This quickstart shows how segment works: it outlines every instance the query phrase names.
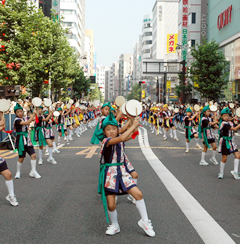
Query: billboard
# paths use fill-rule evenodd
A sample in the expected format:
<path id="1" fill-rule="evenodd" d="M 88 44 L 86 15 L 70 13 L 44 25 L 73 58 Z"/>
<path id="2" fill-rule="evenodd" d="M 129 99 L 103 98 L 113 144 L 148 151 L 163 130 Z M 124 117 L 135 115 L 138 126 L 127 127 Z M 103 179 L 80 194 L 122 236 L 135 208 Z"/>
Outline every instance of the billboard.
<path id="1" fill-rule="evenodd" d="M 167 53 L 176 53 L 176 50 L 178 38 L 178 34 L 167 34 Z"/>

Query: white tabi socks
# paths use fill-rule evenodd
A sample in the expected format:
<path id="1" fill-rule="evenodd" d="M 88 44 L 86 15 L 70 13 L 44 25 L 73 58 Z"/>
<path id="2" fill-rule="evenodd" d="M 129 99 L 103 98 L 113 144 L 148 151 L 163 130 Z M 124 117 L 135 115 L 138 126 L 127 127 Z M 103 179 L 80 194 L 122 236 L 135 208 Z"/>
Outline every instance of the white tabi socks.
<path id="1" fill-rule="evenodd" d="M 224 174 L 225 163 L 220 162 L 220 173 Z"/>
<path id="2" fill-rule="evenodd" d="M 32 160 L 30 161 L 31 165 L 31 170 L 34 174 L 36 171 L 36 160 Z"/>
<path id="3" fill-rule="evenodd" d="M 42 149 L 39 149 L 39 160 L 42 160 Z"/>
<path id="4" fill-rule="evenodd" d="M 57 148 L 56 145 L 56 142 L 54 141 L 52 142 L 54 150 L 58 149 Z"/>
<path id="5" fill-rule="evenodd" d="M 234 172 L 237 173 L 238 173 L 239 161 L 239 159 L 234 159 Z"/>
<path id="6" fill-rule="evenodd" d="M 186 150 L 190 151 L 189 150 L 189 142 L 186 142 Z"/>
<path id="7" fill-rule="evenodd" d="M 111 212 L 111 211 L 108 210 L 108 213 L 111 223 L 114 224 L 118 225 L 118 221 L 116 208 L 115 210 Z"/>
<path id="8" fill-rule="evenodd" d="M 205 157 L 206 153 L 204 152 L 202 152 L 201 157 L 201 161 L 205 161 Z"/>
<path id="9" fill-rule="evenodd" d="M 136 206 L 140 214 L 141 218 L 144 222 L 147 222 L 148 220 L 148 216 L 145 203 L 144 199 L 140 199 L 142 200 L 136 200 Z"/>
<path id="10" fill-rule="evenodd" d="M 13 180 L 9 180 L 7 181 L 6 179 L 5 183 L 7 187 L 9 194 L 9 196 L 13 196 L 11 197 L 15 196 L 14 191 L 14 187 Z"/>
<path id="11" fill-rule="evenodd" d="M 176 130 L 173 130 L 174 139 L 177 138 L 177 134 Z"/>
<path id="12" fill-rule="evenodd" d="M 54 148 L 50 147 L 49 148 L 49 159 L 50 159 L 54 158 L 52 156 L 52 149 Z"/>

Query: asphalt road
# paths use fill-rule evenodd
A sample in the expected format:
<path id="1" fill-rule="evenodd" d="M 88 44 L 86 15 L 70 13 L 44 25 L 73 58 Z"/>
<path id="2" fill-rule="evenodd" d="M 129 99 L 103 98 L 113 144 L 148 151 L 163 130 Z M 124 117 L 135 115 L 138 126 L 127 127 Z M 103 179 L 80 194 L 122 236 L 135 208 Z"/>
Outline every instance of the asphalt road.
<path id="1" fill-rule="evenodd" d="M 144 196 L 149 216 L 152 221 L 157 237 L 149 238 L 136 223 L 140 218 L 137 208 L 123 196 L 118 197 L 117 211 L 121 232 L 114 236 L 105 236 L 107 225 L 103 208 L 97 189 L 99 166 L 98 154 L 100 149 L 91 149 L 90 139 L 94 130 L 88 130 L 78 139 L 75 134 L 70 146 L 62 146 L 60 154 L 54 154 L 58 165 L 52 165 L 46 161 L 47 156 L 43 156 L 44 164 L 36 167 L 42 179 L 33 179 L 28 176 L 30 169 L 30 158 L 27 157 L 22 168 L 21 180 L 14 180 L 16 195 L 19 203 L 19 207 L 11 207 L 5 199 L 7 192 L 3 176 L 1 177 L 0 196 L 0 220 L 1 226 L 0 231 L 1 243 L 114 243 L 185 243 L 203 243 L 201 238 L 191 223 L 190 223 L 144 156 L 141 150 L 137 139 L 126 144 L 126 151 L 129 158 L 139 175 L 138 185 Z M 225 177 L 222 181 L 216 178 L 219 171 L 219 166 L 199 166 L 201 150 L 197 149 L 191 149 L 189 154 L 185 155 L 185 140 L 183 134 L 178 133 L 179 141 L 177 142 L 170 138 L 164 142 L 161 136 L 156 136 L 150 133 L 149 127 L 144 126 L 148 129 L 149 142 L 154 153 L 189 192 L 228 234 L 236 243 L 240 243 L 239 212 L 240 194 L 239 187 L 240 181 L 234 180 L 230 174 L 233 167 L 233 156 L 229 157 L 225 170 Z M 16 170 L 17 157 L 7 152 L 0 152 L 0 156 L 4 153 L 9 167 L 14 177 Z M 208 162 L 212 152 L 209 151 L 206 158 Z M 190 148 L 194 148 L 196 143 L 192 142 Z M 220 162 L 220 155 L 216 155 L 219 162 Z M 238 137 L 235 142 L 240 145 Z"/>

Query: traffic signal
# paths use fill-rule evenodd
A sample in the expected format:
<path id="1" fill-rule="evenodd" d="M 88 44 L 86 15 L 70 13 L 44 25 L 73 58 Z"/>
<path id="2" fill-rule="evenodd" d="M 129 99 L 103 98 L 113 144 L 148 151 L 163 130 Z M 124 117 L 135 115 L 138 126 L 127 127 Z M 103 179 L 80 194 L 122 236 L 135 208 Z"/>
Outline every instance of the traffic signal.
<path id="1" fill-rule="evenodd" d="M 144 81 L 139 81 L 139 85 L 147 83 Z"/>

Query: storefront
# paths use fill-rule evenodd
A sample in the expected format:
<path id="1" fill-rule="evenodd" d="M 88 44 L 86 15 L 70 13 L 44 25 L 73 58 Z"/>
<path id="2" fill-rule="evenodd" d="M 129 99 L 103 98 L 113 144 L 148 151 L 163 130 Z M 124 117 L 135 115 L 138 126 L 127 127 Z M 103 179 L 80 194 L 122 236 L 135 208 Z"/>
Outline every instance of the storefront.
<path id="1" fill-rule="evenodd" d="M 207 20 L 208 24 L 207 29 L 207 35 L 208 41 L 214 40 L 219 43 L 222 50 L 225 56 L 227 61 L 229 61 L 229 71 L 230 69 L 229 78 L 229 84 L 228 88 L 225 93 L 226 98 L 232 100 L 240 100 L 240 26 L 239 22 L 240 16 L 240 1 L 238 0 L 225 1 L 219 0 L 212 1 L 208 1 L 208 13 Z"/>

